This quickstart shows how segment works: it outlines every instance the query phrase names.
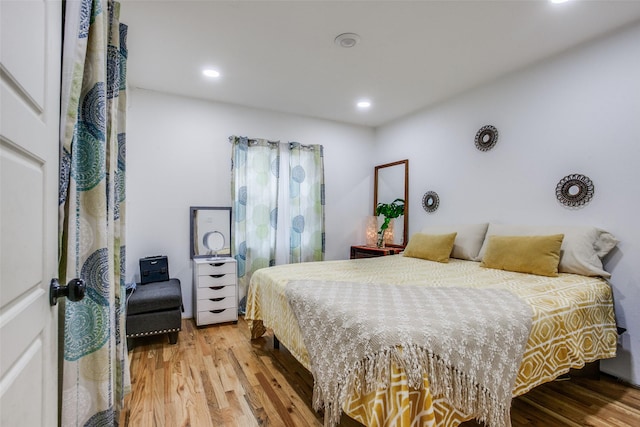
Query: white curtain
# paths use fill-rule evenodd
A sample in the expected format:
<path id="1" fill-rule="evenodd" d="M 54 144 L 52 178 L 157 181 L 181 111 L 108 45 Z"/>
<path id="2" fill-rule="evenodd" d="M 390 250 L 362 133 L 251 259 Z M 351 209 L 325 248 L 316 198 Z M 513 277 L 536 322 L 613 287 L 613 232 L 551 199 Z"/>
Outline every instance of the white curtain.
<path id="1" fill-rule="evenodd" d="M 233 220 L 232 243 L 234 256 L 238 262 L 240 313 L 244 312 L 244 299 L 253 273 L 260 268 L 286 263 L 324 260 L 325 249 L 324 214 L 324 182 L 323 147 L 319 145 L 302 145 L 296 142 L 282 144 L 277 141 L 232 136 L 232 174 L 231 187 L 233 207 Z"/>
<path id="2" fill-rule="evenodd" d="M 257 269 L 275 265 L 276 238 L 278 211 L 277 207 L 280 157 L 279 142 L 233 136 L 229 138 L 232 145 L 232 176 L 231 180 L 232 212 L 232 241 L 233 255 L 237 261 L 238 269 L 239 298 L 241 302 L 239 306 L 240 313 L 244 312 L 244 301 L 251 276 Z"/>
<path id="3" fill-rule="evenodd" d="M 289 142 L 289 195 L 290 217 L 290 262 L 294 263 L 324 260 L 325 250 L 325 214 L 323 145 L 303 145 L 296 142 Z"/>

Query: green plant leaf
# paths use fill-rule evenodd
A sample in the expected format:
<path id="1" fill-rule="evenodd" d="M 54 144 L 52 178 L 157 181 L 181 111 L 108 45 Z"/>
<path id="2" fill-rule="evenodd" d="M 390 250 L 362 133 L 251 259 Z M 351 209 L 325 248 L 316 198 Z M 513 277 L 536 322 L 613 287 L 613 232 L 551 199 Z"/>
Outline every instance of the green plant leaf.
<path id="1" fill-rule="evenodd" d="M 404 214 L 404 210 L 405 206 L 404 201 L 405 200 L 397 198 L 393 202 L 385 204 L 386 203 L 379 203 L 376 207 L 376 216 L 383 215 L 387 219 L 391 219 L 396 218 Z M 386 221 L 387 225 L 388 227 L 388 221 Z"/>
<path id="2" fill-rule="evenodd" d="M 398 217 L 404 215 L 404 206 L 405 208 L 404 200 L 399 198 L 388 204 L 383 203 L 379 203 L 376 207 L 376 216 L 383 215 L 385 218 L 382 224 L 378 233 L 380 234 L 389 227 L 390 220 Z"/>

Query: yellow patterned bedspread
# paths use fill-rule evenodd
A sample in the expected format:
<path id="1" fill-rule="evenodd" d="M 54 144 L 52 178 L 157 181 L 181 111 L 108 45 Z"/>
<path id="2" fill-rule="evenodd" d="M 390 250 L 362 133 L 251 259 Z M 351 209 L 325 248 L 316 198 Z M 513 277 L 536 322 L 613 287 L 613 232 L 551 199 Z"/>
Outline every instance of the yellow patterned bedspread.
<path id="1" fill-rule="evenodd" d="M 412 285 L 508 289 L 531 305 L 534 314 L 531 332 L 513 392 L 515 397 L 570 370 L 599 359 L 615 357 L 617 338 L 611 287 L 602 279 L 562 273 L 555 278 L 511 272 L 480 267 L 478 262 L 453 259 L 447 264 L 396 255 L 376 258 L 283 265 L 259 270 L 253 275 L 248 293 L 246 317 L 255 335 L 262 334 L 262 325 L 269 327 L 300 363 L 309 369 L 309 357 L 296 319 L 286 300 L 284 293 L 287 282 L 295 279 L 389 283 Z M 448 406 L 446 402 L 430 393 L 428 378 L 424 378 L 424 386 L 421 390 L 410 389 L 402 371 L 397 368 L 393 372 L 392 387 L 363 395 L 354 389 L 343 409 L 351 417 L 368 426 L 455 426 L 474 417 L 459 412 Z"/>

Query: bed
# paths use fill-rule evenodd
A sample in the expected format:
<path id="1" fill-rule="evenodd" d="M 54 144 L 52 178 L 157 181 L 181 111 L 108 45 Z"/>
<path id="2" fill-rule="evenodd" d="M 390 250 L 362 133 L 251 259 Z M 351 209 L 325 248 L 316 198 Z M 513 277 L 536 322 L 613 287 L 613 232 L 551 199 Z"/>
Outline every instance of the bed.
<path id="1" fill-rule="evenodd" d="M 497 253 L 491 245 L 502 235 L 512 246 L 514 236 L 537 236 L 557 232 L 558 228 L 521 227 L 480 224 L 472 226 L 452 226 L 448 228 L 425 229 L 419 234 L 432 240 L 445 234 L 432 234 L 455 230 L 446 260 L 435 261 L 423 256 L 407 256 L 407 250 L 415 248 L 413 235 L 404 254 L 376 258 L 283 265 L 259 270 L 253 275 L 248 293 L 246 318 L 251 329 L 253 338 L 260 337 L 269 327 L 300 363 L 317 376 L 305 340 L 311 332 L 302 330 L 290 302 L 292 283 L 302 292 L 323 286 L 355 286 L 361 293 L 363 284 L 379 287 L 387 284 L 399 289 L 404 287 L 415 296 L 417 288 L 422 291 L 467 288 L 471 292 L 492 291 L 509 293 L 524 303 L 530 311 L 530 325 L 514 376 L 511 396 L 518 396 L 575 368 L 597 360 L 615 357 L 617 337 L 611 289 L 600 259 L 618 243 L 610 234 L 592 227 L 560 227 L 561 241 L 556 252 L 556 275 L 545 275 L 516 271 L 508 266 L 487 266 L 488 259 Z M 350 386 L 346 397 L 341 402 L 341 410 L 366 426 L 453 426 L 474 418 L 492 425 L 502 425 L 504 420 L 499 422 L 452 402 L 449 395 L 431 383 L 426 370 L 418 386 L 403 366 L 392 360 L 387 380 L 374 387 L 364 387 L 357 381 Z M 498 256 L 500 263 L 509 256 Z M 504 307 L 497 307 L 497 312 L 504 311 Z"/>

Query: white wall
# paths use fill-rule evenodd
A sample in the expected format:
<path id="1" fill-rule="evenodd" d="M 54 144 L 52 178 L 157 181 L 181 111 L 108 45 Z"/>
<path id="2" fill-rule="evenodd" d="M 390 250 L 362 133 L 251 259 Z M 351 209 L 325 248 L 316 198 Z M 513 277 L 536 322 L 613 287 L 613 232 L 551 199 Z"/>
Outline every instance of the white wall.
<path id="1" fill-rule="evenodd" d="M 586 224 L 598 226 L 611 232 L 622 241 L 606 261 L 605 266 L 611 273 L 618 321 L 629 330 L 622 336 L 617 359 L 602 362 L 603 370 L 635 384 L 640 383 L 640 270 L 640 230 L 638 214 L 640 205 L 640 24 L 560 56 L 458 97 L 440 105 L 378 129 L 376 159 L 384 159 L 393 155 L 410 160 L 410 234 L 427 224 L 492 221 L 507 223 L 554 224 Z M 555 200 L 555 187 L 559 180 L 570 173 L 586 174 L 595 183 L 595 195 L 590 204 L 579 210 L 567 209 Z M 475 148 L 474 137 L 478 128 L 490 123 L 499 129 L 499 141 L 493 150 L 484 153 Z M 428 190 L 437 191 L 441 204 L 436 213 L 428 214 L 421 207 L 421 196 Z"/>
<path id="2" fill-rule="evenodd" d="M 370 159 L 374 140 L 374 131 L 369 128 L 192 99 L 133 88 L 129 93 L 127 142 L 127 282 L 139 281 L 139 258 L 159 254 L 168 255 L 170 275 L 181 279 L 186 317 L 192 317 L 192 272 L 189 254 L 189 206 L 231 206 L 230 180 L 231 147 L 227 137 L 234 135 L 324 145 L 326 200 L 326 260 L 349 258 L 350 245 L 364 241 L 364 218 L 368 215 L 372 201 L 372 163 Z"/>

